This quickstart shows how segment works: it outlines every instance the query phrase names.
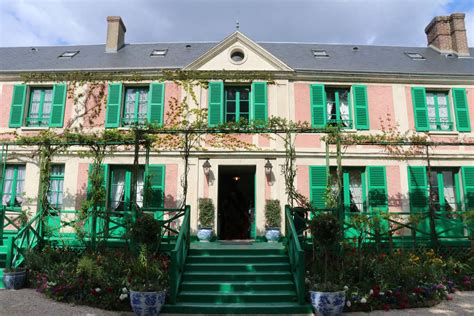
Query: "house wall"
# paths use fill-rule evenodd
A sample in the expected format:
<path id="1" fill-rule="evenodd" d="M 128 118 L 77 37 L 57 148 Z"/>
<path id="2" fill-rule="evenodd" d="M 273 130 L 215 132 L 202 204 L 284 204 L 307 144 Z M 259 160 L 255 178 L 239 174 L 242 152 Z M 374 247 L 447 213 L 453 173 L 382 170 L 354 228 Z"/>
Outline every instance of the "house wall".
<path id="1" fill-rule="evenodd" d="M 192 206 L 191 225 L 194 232 L 197 227 L 197 200 L 202 197 L 211 197 L 217 206 L 218 193 L 218 167 L 226 165 L 252 165 L 256 167 L 256 212 L 257 234 L 262 235 L 265 228 L 263 212 L 266 199 L 279 199 L 283 207 L 286 202 L 284 181 L 281 171 L 284 161 L 285 154 L 281 139 L 275 136 L 267 137 L 263 135 L 244 135 L 239 138 L 255 145 L 259 150 L 248 151 L 210 148 L 191 157 L 187 203 Z M 412 132 L 414 128 L 413 111 L 411 96 L 411 84 L 387 83 L 367 83 L 371 131 L 349 131 L 349 133 L 367 134 L 380 132 L 383 124 L 386 128 L 389 123 L 398 127 L 401 133 Z M 390 211 L 409 211 L 407 165 L 426 165 L 422 158 L 413 157 L 406 160 L 397 160 L 392 158 L 379 146 L 353 146 L 344 150 L 343 166 L 386 166 Z M 268 114 L 298 121 L 310 121 L 309 85 L 318 81 L 296 81 L 279 79 L 268 87 Z M 296 187 L 304 196 L 309 196 L 309 166 L 326 164 L 325 145 L 321 135 L 301 134 L 296 137 L 297 157 Z M 65 210 L 72 211 L 79 209 L 81 200 L 85 197 L 89 159 L 59 154 L 53 161 L 65 164 Z M 153 152 L 150 158 L 150 164 L 166 164 L 165 207 L 176 207 L 183 198 L 180 183 L 184 168 L 178 152 Z M 474 165 L 473 146 L 444 146 L 433 149 L 431 165 L 435 166 L 456 167 Z M 30 128 L 9 129 L 8 125 L 13 86 L 16 82 L 2 82 L 0 86 L 0 137 L 4 139 L 13 137 L 4 133 L 16 132 L 20 135 L 31 135 L 42 129 Z M 36 158 L 26 158 L 26 174 L 25 191 L 28 201 L 24 206 L 33 213 L 36 211 L 36 202 L 39 180 L 39 171 Z M 67 100 L 65 111 L 65 122 L 74 121 L 74 126 L 87 130 L 103 130 L 106 110 L 103 104 L 99 116 L 90 124 L 86 118 L 77 118 L 78 109 L 71 98 Z M 427 134 L 432 140 L 474 141 L 474 133 L 461 133 L 453 132 L 431 132 Z M 167 82 L 165 88 L 165 122 L 169 111 L 169 102 L 174 99 L 181 100 L 187 95 L 179 86 L 171 82 Z M 133 155 L 131 151 L 120 150 L 103 162 L 109 164 L 133 164 Z M 194 91 L 198 102 L 191 102 L 192 107 L 207 108 L 207 90 L 202 87 L 195 87 Z M 474 130 L 474 85 L 466 86 L 472 127 Z M 264 166 L 268 158 L 272 158 L 272 176 L 269 182 L 265 175 Z M 212 166 L 211 175 L 207 179 L 203 173 L 202 164 L 209 158 Z M 356 82 L 324 82 L 327 85 L 350 86 Z M 456 87 L 458 85 L 425 85 L 423 86 L 444 89 Z M 14 147 L 9 151 L 27 154 L 29 149 Z M 7 163 L 24 163 L 18 158 L 13 158 Z M 330 159 L 330 165 L 335 166 L 337 161 Z M 143 156 L 140 163 L 145 164 Z M 334 153 L 334 147 L 329 148 Z"/>

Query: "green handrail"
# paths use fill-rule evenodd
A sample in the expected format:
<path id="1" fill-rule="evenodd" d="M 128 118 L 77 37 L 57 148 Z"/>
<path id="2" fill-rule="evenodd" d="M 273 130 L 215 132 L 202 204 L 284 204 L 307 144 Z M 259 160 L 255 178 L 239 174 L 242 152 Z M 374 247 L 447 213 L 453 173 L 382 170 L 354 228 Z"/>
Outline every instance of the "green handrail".
<path id="1" fill-rule="evenodd" d="M 299 304 L 305 304 L 305 282 L 304 269 L 305 265 L 304 260 L 304 252 L 300 244 L 294 225 L 290 207 L 287 204 L 285 207 L 285 220 L 286 240 L 290 264 L 296 288 L 297 295 Z"/>
<path id="2" fill-rule="evenodd" d="M 26 249 L 31 249 L 35 247 L 42 238 L 42 213 L 40 212 L 34 216 L 30 219 L 28 223 L 22 227 L 12 239 L 10 245 L 10 255 L 8 265 L 14 268 L 18 267 L 24 261 L 24 257 L 22 252 Z M 33 227 L 33 225 L 36 221 L 36 228 Z"/>
<path id="3" fill-rule="evenodd" d="M 185 213 L 181 227 L 175 247 L 171 252 L 170 282 L 170 303 L 175 305 L 180 283 L 184 270 L 185 263 L 187 255 L 190 245 L 190 207 L 188 204 L 185 208 Z"/>

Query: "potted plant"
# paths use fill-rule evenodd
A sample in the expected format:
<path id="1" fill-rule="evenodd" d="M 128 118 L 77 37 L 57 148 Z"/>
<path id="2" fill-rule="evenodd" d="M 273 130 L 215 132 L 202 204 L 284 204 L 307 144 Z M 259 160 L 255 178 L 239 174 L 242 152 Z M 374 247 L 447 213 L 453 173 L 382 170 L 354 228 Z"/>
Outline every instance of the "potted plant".
<path id="1" fill-rule="evenodd" d="M 311 285 L 310 296 L 312 305 L 317 315 L 330 316 L 338 315 L 342 314 L 345 302 L 345 294 L 344 287 L 338 283 L 339 279 L 337 265 L 335 264 L 328 265 L 331 253 L 334 257 L 338 253 L 336 249 L 342 239 L 342 229 L 341 224 L 337 218 L 330 213 L 320 213 L 311 220 L 310 224 L 313 241 L 313 245 L 319 248 L 322 259 L 322 278 L 317 278 L 315 273 L 311 276 L 313 280 Z M 337 258 L 331 258 L 333 262 L 338 262 Z"/>
<path id="2" fill-rule="evenodd" d="M 280 234 L 281 216 L 281 208 L 279 200 L 266 200 L 265 208 L 264 210 L 266 225 L 266 231 L 265 236 L 268 242 L 276 242 L 279 240 L 281 233 Z"/>
<path id="3" fill-rule="evenodd" d="M 197 235 L 198 239 L 202 242 L 209 242 L 213 235 L 213 231 L 215 212 L 215 208 L 212 199 L 208 198 L 200 198 L 198 203 L 199 215 L 199 226 Z"/>
<path id="4" fill-rule="evenodd" d="M 23 286 L 25 282 L 26 278 L 26 270 L 23 268 L 6 268 L 3 272 L 3 283 L 5 287 L 5 289 L 21 289 Z"/>
<path id="5" fill-rule="evenodd" d="M 150 255 L 146 245 L 142 244 L 140 247 L 140 252 L 138 257 L 136 260 L 132 260 L 127 279 L 129 284 L 128 284 L 131 306 L 136 316 L 145 316 L 158 315 L 165 302 L 166 295 L 166 291 L 168 283 L 167 274 L 164 268 L 163 264 L 158 264 Z"/>

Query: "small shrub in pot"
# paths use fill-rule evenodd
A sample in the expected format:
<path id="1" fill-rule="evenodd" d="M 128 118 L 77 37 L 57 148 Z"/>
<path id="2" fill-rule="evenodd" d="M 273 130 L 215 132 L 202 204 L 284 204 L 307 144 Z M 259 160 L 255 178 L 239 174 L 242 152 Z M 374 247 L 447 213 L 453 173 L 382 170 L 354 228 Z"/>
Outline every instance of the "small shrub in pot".
<path id="1" fill-rule="evenodd" d="M 266 200 L 265 209 L 264 211 L 266 224 L 266 231 L 265 238 L 270 242 L 275 242 L 279 240 L 281 233 L 280 234 L 281 216 L 281 208 L 279 200 L 275 199 L 276 200 Z"/>
<path id="2" fill-rule="evenodd" d="M 207 242 L 211 240 L 213 234 L 213 230 L 215 215 L 215 207 L 211 198 L 200 198 L 198 202 L 199 218 L 198 216 L 199 222 L 199 226 L 197 236 L 200 241 Z"/>

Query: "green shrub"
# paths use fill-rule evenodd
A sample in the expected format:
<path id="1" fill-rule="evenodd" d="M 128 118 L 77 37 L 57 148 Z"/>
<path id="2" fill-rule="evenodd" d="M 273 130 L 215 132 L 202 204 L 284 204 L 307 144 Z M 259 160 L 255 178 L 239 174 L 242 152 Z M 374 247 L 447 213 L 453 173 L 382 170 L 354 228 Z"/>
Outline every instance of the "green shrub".
<path id="1" fill-rule="evenodd" d="M 215 212 L 215 208 L 212 199 L 208 198 L 200 198 L 198 202 L 199 215 L 199 219 L 200 227 L 205 228 L 213 228 L 214 224 Z"/>
<path id="2" fill-rule="evenodd" d="M 91 284 L 97 284 L 104 280 L 104 271 L 102 267 L 98 265 L 95 259 L 86 255 L 79 259 L 77 263 L 76 270 L 77 275 L 83 277 Z"/>
<path id="3" fill-rule="evenodd" d="M 150 246 L 156 245 L 159 243 L 161 231 L 161 224 L 151 215 L 147 213 L 139 213 L 136 220 L 132 225 L 130 231 L 131 238 L 135 241 L 140 244 L 144 244 Z"/>
<path id="4" fill-rule="evenodd" d="M 278 200 L 266 200 L 265 208 L 264 210 L 266 223 L 267 227 L 277 227 L 279 228 L 281 224 L 281 210 L 280 201 Z"/>

